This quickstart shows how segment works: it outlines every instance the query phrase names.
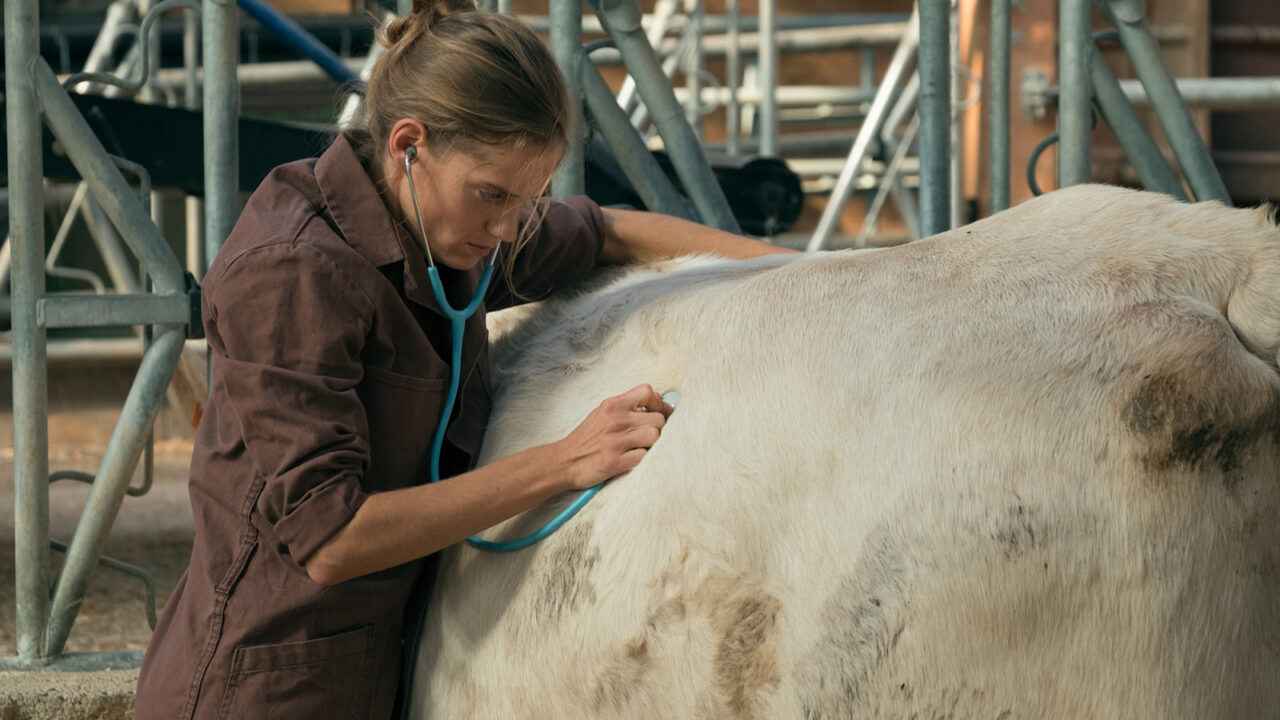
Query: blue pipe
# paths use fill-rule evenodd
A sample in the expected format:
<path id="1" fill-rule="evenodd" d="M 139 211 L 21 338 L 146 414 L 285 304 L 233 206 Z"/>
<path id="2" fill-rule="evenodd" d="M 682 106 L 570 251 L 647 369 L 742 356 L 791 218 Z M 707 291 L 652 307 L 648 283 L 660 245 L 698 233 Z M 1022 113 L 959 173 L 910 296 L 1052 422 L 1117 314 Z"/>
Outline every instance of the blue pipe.
<path id="1" fill-rule="evenodd" d="M 357 73 L 353 71 L 344 64 L 340 57 L 297 23 L 263 0 L 236 0 L 239 7 L 255 20 L 282 39 L 301 56 L 312 61 L 336 81 L 342 84 L 358 87 L 362 85 Z"/>

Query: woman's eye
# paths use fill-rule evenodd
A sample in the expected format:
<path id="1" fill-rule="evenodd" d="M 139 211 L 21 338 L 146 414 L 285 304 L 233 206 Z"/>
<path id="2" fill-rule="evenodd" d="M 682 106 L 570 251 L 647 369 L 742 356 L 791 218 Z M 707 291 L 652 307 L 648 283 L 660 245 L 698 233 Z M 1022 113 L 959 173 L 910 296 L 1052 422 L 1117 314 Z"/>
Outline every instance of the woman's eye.
<path id="1" fill-rule="evenodd" d="M 483 200 L 490 202 L 503 202 L 506 198 L 506 194 L 498 192 L 483 190 L 479 191 Z"/>

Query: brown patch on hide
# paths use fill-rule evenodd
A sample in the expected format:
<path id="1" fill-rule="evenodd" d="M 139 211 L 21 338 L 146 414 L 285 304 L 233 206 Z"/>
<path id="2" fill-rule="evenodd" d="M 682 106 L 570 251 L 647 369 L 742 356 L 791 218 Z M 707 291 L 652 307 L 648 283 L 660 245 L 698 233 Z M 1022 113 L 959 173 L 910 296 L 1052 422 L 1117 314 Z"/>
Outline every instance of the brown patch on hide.
<path id="1" fill-rule="evenodd" d="M 647 636 L 640 636 L 626 643 L 620 656 L 605 665 L 598 674 L 593 700 L 596 711 L 609 708 L 615 711 L 621 711 L 635 694 L 648 670 L 654 665 L 650 656 Z"/>
<path id="2" fill-rule="evenodd" d="M 781 676 L 775 649 L 769 643 L 781 605 L 776 597 L 764 593 L 734 598 L 731 604 L 718 610 L 714 619 L 715 629 L 722 636 L 714 659 L 719 688 L 727 696 L 733 716 L 739 718 L 757 718 L 760 691 L 780 682 Z"/>
<path id="3" fill-rule="evenodd" d="M 1127 404 L 1127 424 L 1132 431 L 1144 440 L 1143 463 L 1149 470 L 1162 471 L 1180 467 L 1196 470 L 1216 468 L 1226 475 L 1226 482 L 1233 485 L 1237 478 L 1232 473 L 1240 467 L 1242 453 L 1261 440 L 1280 441 L 1280 398 L 1273 388 L 1260 395 L 1250 395 L 1245 387 L 1228 386 L 1223 379 L 1206 375 L 1202 383 L 1190 383 L 1183 376 L 1155 373 L 1144 376 Z"/>
<path id="4" fill-rule="evenodd" d="M 598 549 L 590 544 L 594 525 L 587 523 L 573 523 L 559 531 L 557 541 L 542 560 L 542 574 L 545 578 L 543 590 L 537 597 L 536 611 L 540 621 L 558 621 L 563 614 L 576 611 L 579 607 L 596 602 L 596 593 L 592 576 L 593 570 L 600 557 Z"/>
<path id="5" fill-rule="evenodd" d="M 1044 545 L 1048 532 L 1038 513 L 1020 503 L 1008 510 L 1005 517 L 991 536 L 1000 545 L 1006 559 L 1011 559 Z"/>

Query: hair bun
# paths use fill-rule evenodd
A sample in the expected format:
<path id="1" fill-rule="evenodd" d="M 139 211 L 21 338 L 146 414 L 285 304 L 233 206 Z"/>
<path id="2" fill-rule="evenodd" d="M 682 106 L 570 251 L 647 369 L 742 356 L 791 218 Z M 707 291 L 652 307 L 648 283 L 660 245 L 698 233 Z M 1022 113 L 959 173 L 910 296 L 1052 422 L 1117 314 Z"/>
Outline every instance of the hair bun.
<path id="1" fill-rule="evenodd" d="M 411 43 L 421 35 L 426 33 L 433 27 L 455 15 L 475 11 L 474 0 L 414 0 L 411 13 L 407 17 L 398 18 L 387 25 L 385 32 L 386 44 L 390 46 L 405 42 Z"/>

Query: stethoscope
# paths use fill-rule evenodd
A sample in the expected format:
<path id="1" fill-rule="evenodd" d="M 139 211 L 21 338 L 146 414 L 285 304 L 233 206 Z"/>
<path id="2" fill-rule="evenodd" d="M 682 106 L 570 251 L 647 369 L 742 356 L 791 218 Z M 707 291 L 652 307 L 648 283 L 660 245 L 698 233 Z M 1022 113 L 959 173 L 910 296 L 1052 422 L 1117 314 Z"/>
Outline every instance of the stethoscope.
<path id="1" fill-rule="evenodd" d="M 410 163 L 416 156 L 416 146 L 411 145 L 405 150 L 404 161 L 414 210 L 419 226 L 429 266 L 428 273 L 434 297 L 440 310 L 450 320 L 451 338 L 451 375 L 445 402 L 432 444 L 430 471 L 430 482 L 440 482 L 439 461 L 448 422 L 454 407 L 461 377 L 461 357 L 465 323 L 477 310 L 485 297 L 493 272 L 499 244 L 490 255 L 473 298 L 463 309 L 456 309 L 447 301 L 429 246 L 419 207 Z M 492 551 L 512 551 L 522 549 L 547 537 L 577 513 L 597 493 L 604 482 L 584 491 L 567 507 L 537 531 L 515 540 L 500 542 L 486 540 L 476 535 L 468 538 L 467 543 L 481 550 Z"/>

